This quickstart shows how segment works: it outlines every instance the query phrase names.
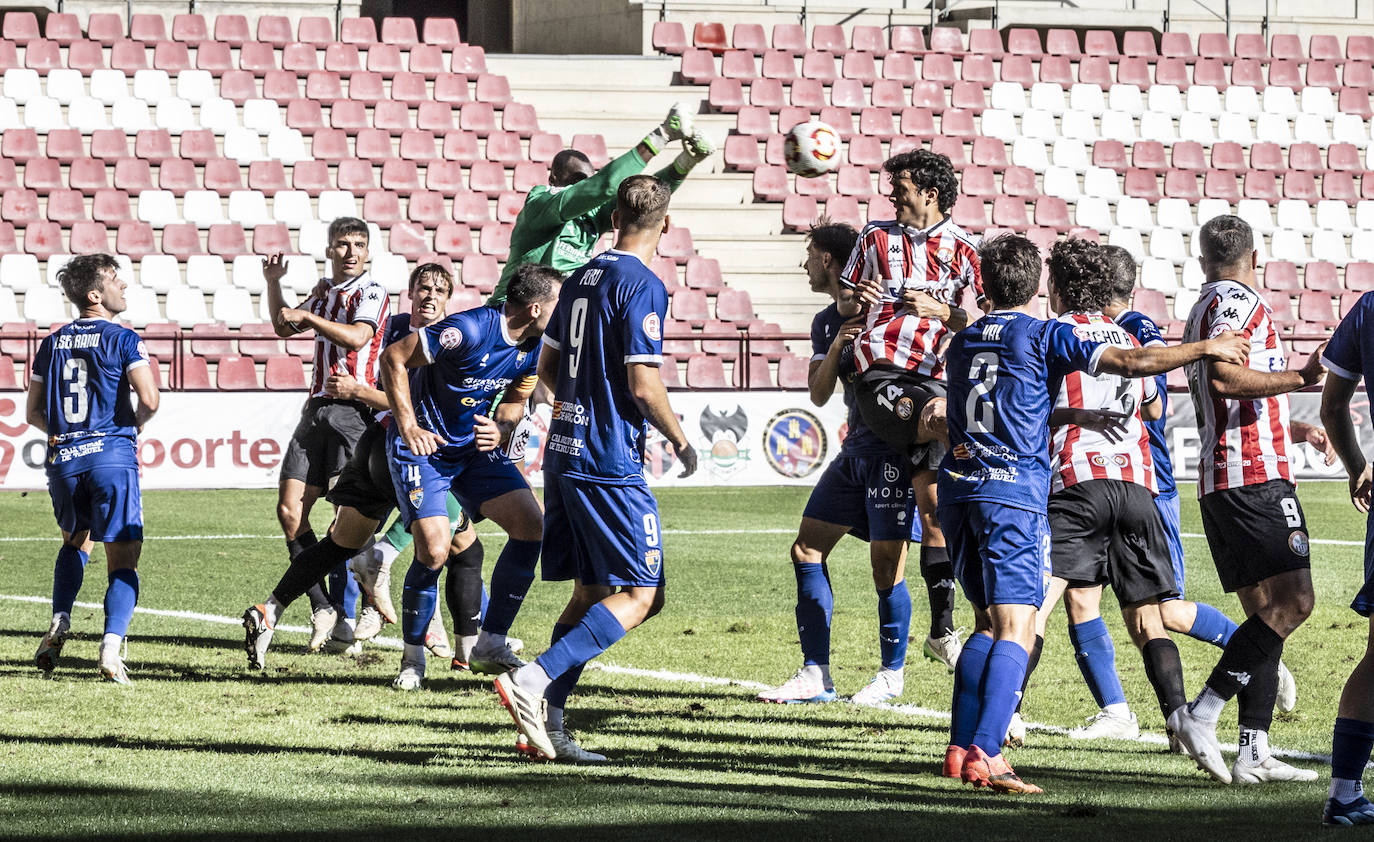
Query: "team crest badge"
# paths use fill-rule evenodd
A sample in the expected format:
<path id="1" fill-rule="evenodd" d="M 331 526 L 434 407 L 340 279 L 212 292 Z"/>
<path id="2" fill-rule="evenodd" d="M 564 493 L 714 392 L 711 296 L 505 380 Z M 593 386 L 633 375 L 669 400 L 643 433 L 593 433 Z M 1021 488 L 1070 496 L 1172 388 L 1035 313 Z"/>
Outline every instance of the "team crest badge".
<path id="1" fill-rule="evenodd" d="M 458 347 L 461 343 L 463 338 L 461 333 L 457 327 L 448 327 L 440 334 L 439 343 L 443 348 L 450 349 Z"/>
<path id="2" fill-rule="evenodd" d="M 643 321 L 643 329 L 646 336 L 653 340 L 657 341 L 661 340 L 661 324 L 658 315 L 654 312 L 650 312 L 645 317 Z"/>
<path id="3" fill-rule="evenodd" d="M 424 491 L 422 487 L 417 487 L 409 490 L 408 495 L 409 500 L 413 508 L 418 509 L 420 506 L 424 498 Z"/>
<path id="4" fill-rule="evenodd" d="M 900 420 L 905 421 L 910 420 L 914 412 L 914 404 L 910 397 L 902 397 L 896 403 L 894 407 L 895 413 Z"/>
<path id="5" fill-rule="evenodd" d="M 711 471 L 718 477 L 733 475 L 743 469 L 750 458 L 749 448 L 742 446 L 749 424 L 748 417 L 742 407 L 737 405 L 732 412 L 714 410 L 710 405 L 704 408 L 699 419 L 699 427 L 706 440 L 706 447 L 699 448 L 703 457 L 708 460 Z"/>
<path id="6" fill-rule="evenodd" d="M 936 257 L 941 264 L 948 264 L 952 261 L 954 254 L 953 249 L 947 247 L 938 249 Z"/>
<path id="7" fill-rule="evenodd" d="M 815 471 L 825 459 L 827 443 L 823 426 L 817 417 L 809 412 L 799 409 L 789 409 L 778 413 L 766 423 L 763 434 L 765 453 L 769 465 L 782 476 L 795 479 L 807 476 Z"/>
<path id="8" fill-rule="evenodd" d="M 662 560 L 661 550 L 657 549 L 650 549 L 645 552 L 645 564 L 648 571 L 651 575 L 657 576 L 661 570 Z"/>
<path id="9" fill-rule="evenodd" d="M 1303 532 L 1299 530 L 1295 530 L 1290 535 L 1288 541 L 1290 548 L 1296 555 L 1304 557 L 1308 556 L 1310 549 L 1308 536 Z"/>

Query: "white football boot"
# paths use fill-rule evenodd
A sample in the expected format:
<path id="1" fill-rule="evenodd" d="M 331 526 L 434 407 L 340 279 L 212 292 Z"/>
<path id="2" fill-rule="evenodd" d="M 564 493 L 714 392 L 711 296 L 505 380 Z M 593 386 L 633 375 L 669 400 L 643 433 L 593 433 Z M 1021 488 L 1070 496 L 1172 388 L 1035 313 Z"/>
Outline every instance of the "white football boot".
<path id="1" fill-rule="evenodd" d="M 1140 734 L 1137 718 L 1133 711 L 1124 716 L 1118 715 L 1106 709 L 1102 709 L 1087 720 L 1088 724 L 1069 730 L 1068 737 L 1079 740 L 1108 739 L 1136 740 Z"/>

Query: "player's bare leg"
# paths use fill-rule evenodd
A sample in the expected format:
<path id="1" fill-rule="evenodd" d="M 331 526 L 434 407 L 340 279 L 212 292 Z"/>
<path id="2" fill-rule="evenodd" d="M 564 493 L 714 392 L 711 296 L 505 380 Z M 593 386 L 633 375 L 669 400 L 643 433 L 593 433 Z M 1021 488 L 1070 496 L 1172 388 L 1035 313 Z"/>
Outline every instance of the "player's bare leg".
<path id="1" fill-rule="evenodd" d="M 507 635 L 534 578 L 543 536 L 543 510 L 530 489 L 509 492 L 484 503 L 481 508 L 482 515 L 497 523 L 510 536 L 496 562 L 491 576 L 489 602 L 477 640 L 471 650 L 469 659 L 470 667 L 474 673 L 498 674 L 524 665 L 524 661 L 516 657 L 509 644 Z"/>
<path id="2" fill-rule="evenodd" d="M 797 536 L 789 552 L 797 585 L 796 617 L 804 664 L 792 677 L 778 687 L 760 692 L 757 697 L 760 701 L 790 704 L 831 702 L 837 699 L 830 673 L 830 624 L 834 598 L 825 561 L 840 539 L 850 531 L 848 527 L 803 516 Z"/>

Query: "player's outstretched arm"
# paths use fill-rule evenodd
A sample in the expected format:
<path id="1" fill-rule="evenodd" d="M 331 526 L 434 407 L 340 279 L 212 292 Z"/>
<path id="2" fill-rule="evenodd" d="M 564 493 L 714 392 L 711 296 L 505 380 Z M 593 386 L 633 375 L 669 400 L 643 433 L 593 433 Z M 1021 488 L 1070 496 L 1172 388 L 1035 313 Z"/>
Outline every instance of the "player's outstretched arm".
<path id="1" fill-rule="evenodd" d="M 287 269 L 285 259 L 281 253 L 275 253 L 263 259 L 263 274 L 268 302 L 268 312 L 272 314 L 272 323 L 277 336 L 287 338 L 304 330 L 287 322 L 282 316 L 283 310 L 287 310 L 280 285 L 281 279 L 285 276 Z"/>
<path id="2" fill-rule="evenodd" d="M 1128 349 L 1111 346 L 1105 348 L 1099 358 L 1097 372 L 1137 378 L 1157 375 L 1199 360 L 1208 359 L 1218 363 L 1242 367 L 1248 362 L 1249 342 L 1248 337 L 1233 331 L 1226 331 L 1211 339 L 1171 346 L 1155 345 Z"/>
<path id="3" fill-rule="evenodd" d="M 441 437 L 420 427 L 413 406 L 407 369 L 430 364 L 418 333 L 412 333 L 403 339 L 388 346 L 381 355 L 381 368 L 385 389 L 399 433 L 409 449 L 417 455 L 430 455 L 447 442 Z"/>
<path id="4" fill-rule="evenodd" d="M 135 424 L 141 430 L 157 411 L 160 403 L 160 394 L 151 370 L 150 366 L 139 366 L 129 370 L 129 380 L 138 402 L 135 412 Z"/>
<path id="5" fill-rule="evenodd" d="M 697 467 L 697 453 L 689 443 L 669 402 L 666 389 L 657 366 L 640 363 L 627 364 L 628 384 L 633 400 L 647 420 L 667 438 L 674 448 L 675 455 L 685 468 L 679 476 L 684 478 L 694 473 Z"/>
<path id="6" fill-rule="evenodd" d="M 1267 372 L 1252 370 L 1246 363 L 1234 364 L 1214 362 L 1208 367 L 1208 375 L 1211 388 L 1219 397 L 1230 399 L 1258 399 L 1287 393 L 1320 382 L 1324 374 L 1320 359 L 1326 346 L 1324 342 L 1312 355 L 1303 367 L 1295 371 Z"/>
<path id="7" fill-rule="evenodd" d="M 1350 404 L 1359 382 L 1333 373 L 1326 379 L 1323 389 L 1320 415 L 1326 434 L 1348 475 L 1349 490 L 1353 504 L 1361 513 L 1369 511 L 1374 493 L 1374 480 L 1370 465 L 1359 445 L 1350 410 Z"/>

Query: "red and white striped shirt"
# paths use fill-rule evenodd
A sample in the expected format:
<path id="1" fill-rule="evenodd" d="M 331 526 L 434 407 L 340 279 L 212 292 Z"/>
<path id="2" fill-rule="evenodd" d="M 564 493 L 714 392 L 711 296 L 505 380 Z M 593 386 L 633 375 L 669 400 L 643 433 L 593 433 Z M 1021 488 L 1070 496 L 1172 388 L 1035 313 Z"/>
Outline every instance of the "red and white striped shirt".
<path id="1" fill-rule="evenodd" d="M 1056 427 L 1053 433 L 1051 491 L 1057 492 L 1075 484 L 1091 480 L 1110 479 L 1140 484 L 1157 496 L 1158 490 L 1148 434 L 1140 414 L 1140 407 L 1158 396 L 1154 378 L 1128 378 L 1106 373 L 1093 377 L 1085 372 L 1073 371 L 1064 377 L 1055 399 L 1055 407 L 1127 412 L 1126 431 L 1119 441 L 1113 442 L 1100 432 L 1071 424 Z M 1100 313 L 1072 313 L 1059 316 L 1058 321 L 1075 325 L 1075 333 L 1080 339 L 1125 348 L 1139 347 L 1139 342 L 1127 331 Z"/>
<path id="2" fill-rule="evenodd" d="M 1289 439 L 1289 403 L 1286 395 L 1254 399 L 1226 399 L 1213 393 L 1206 375 L 1207 363 L 1199 361 L 1186 367 L 1200 438 L 1198 496 L 1216 491 L 1263 483 L 1275 479 L 1292 480 L 1287 450 Z M 1249 369 L 1265 372 L 1286 371 L 1286 357 L 1268 305 L 1255 291 L 1236 281 L 1223 280 L 1204 284 L 1185 325 L 1184 340 L 1188 342 L 1211 338 L 1227 330 L 1239 331 L 1250 339 Z"/>
<path id="3" fill-rule="evenodd" d="M 317 332 L 310 395 L 314 397 L 325 396 L 325 382 L 331 374 L 347 374 L 369 387 L 376 388 L 385 331 L 380 329 L 387 317 L 389 302 L 385 289 L 366 272 L 354 278 L 336 285 L 330 285 L 329 279 L 322 280 L 299 307 L 316 315 L 340 324 L 368 323 L 376 329 L 374 336 L 362 349 L 354 350 L 336 344 Z"/>
<path id="4" fill-rule="evenodd" d="M 938 320 L 918 316 L 900 308 L 900 294 L 907 289 L 921 290 L 943 303 L 958 306 L 964 289 L 972 285 L 978 295 L 982 294 L 976 243 L 972 237 L 947 217 L 925 230 L 912 229 L 895 221 L 875 221 L 866 225 L 841 275 L 841 282 L 853 288 L 862 280 L 874 279 L 884 281 L 886 288 L 881 301 L 868 307 L 865 330 L 854 340 L 856 367 L 862 372 L 876 363 L 885 363 L 933 377 L 941 377 L 944 368 L 938 352 L 949 330 Z"/>

